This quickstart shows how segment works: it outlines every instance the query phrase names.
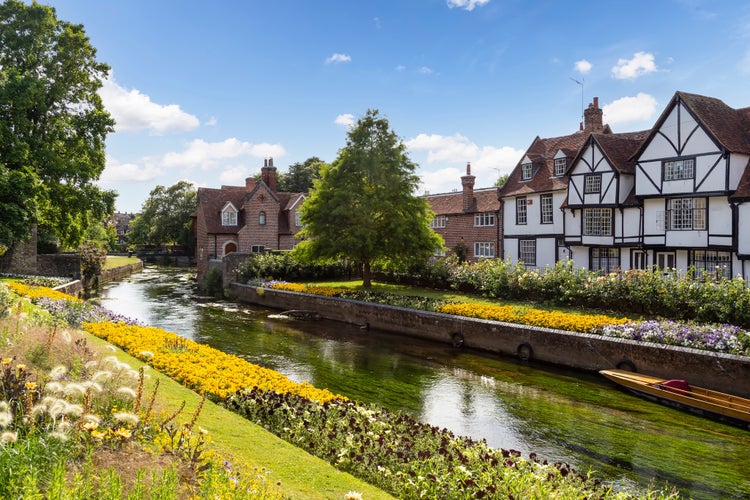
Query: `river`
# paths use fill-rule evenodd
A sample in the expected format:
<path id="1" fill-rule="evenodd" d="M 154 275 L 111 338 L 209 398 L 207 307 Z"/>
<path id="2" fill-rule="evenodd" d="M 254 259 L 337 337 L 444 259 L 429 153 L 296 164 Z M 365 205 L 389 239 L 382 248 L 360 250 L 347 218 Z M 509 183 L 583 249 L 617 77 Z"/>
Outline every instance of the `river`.
<path id="1" fill-rule="evenodd" d="M 583 473 L 593 467 L 597 476 L 619 488 L 637 484 L 674 485 L 688 498 L 750 498 L 750 432 L 652 403 L 620 391 L 599 375 L 467 350 L 327 321 L 297 321 L 272 318 L 278 311 L 210 299 L 196 295 L 194 275 L 184 270 L 149 267 L 122 281 L 105 284 L 98 294 L 103 307 L 150 325 L 160 327 L 282 373 L 297 382 L 306 381 L 356 400 L 377 403 L 390 409 L 406 412 L 422 421 L 487 442 L 494 447 L 519 450 L 526 457 L 532 452 L 552 462 L 567 462 Z"/>

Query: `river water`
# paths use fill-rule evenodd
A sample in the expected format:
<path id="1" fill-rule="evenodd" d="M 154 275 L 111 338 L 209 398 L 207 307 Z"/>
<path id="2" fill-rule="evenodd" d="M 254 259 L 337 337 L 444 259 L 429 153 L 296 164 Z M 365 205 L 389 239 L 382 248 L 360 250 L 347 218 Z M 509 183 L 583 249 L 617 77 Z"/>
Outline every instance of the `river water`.
<path id="1" fill-rule="evenodd" d="M 360 401 L 372 402 L 411 414 L 422 421 L 488 442 L 493 447 L 519 450 L 526 458 L 532 452 L 549 461 L 567 462 L 583 473 L 593 467 L 596 475 L 620 488 L 635 484 L 675 485 L 683 495 L 695 498 L 750 498 L 750 432 L 652 403 L 623 392 L 598 375 L 496 356 L 326 321 L 297 321 L 272 318 L 278 311 L 208 299 L 196 295 L 194 275 L 182 270 L 149 267 L 123 281 L 106 284 L 98 294 L 104 307 L 147 324 L 157 326 L 282 373 L 298 383 L 304 381 Z"/>

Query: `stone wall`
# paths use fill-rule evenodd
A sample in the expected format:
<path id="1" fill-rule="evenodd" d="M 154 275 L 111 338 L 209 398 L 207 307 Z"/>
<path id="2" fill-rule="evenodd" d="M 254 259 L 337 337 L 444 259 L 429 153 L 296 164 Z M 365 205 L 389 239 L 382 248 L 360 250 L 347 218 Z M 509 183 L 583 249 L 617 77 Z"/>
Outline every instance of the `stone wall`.
<path id="1" fill-rule="evenodd" d="M 73 279 L 81 279 L 81 274 L 80 270 L 81 266 L 81 258 L 79 254 L 71 253 L 63 253 L 59 254 L 41 254 L 37 256 L 37 270 L 35 274 L 46 276 L 50 276 L 69 277 Z"/>
<path id="2" fill-rule="evenodd" d="M 654 376 L 668 378 L 686 378 L 693 384 L 750 398 L 750 357 L 737 356 L 691 349 L 534 327 L 365 303 L 356 301 L 261 288 L 232 283 L 230 289 L 233 299 L 281 310 L 305 310 L 314 311 L 324 318 L 360 325 L 364 327 L 399 333 L 428 340 L 549 363 L 589 371 L 617 368 L 629 369 Z"/>
<path id="3" fill-rule="evenodd" d="M 99 284 L 117 280 L 128 276 L 143 269 L 143 261 L 138 261 L 138 262 L 114 268 L 103 270 L 99 276 Z"/>

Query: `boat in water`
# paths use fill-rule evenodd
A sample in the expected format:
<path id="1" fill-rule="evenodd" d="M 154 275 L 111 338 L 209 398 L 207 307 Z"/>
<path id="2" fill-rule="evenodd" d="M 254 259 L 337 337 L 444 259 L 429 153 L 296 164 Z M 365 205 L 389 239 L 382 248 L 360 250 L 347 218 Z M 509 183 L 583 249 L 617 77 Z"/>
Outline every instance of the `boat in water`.
<path id="1" fill-rule="evenodd" d="M 750 399 L 745 398 L 691 385 L 685 380 L 659 378 L 625 370 L 600 370 L 599 373 L 630 391 L 642 397 L 708 417 L 750 429 Z"/>

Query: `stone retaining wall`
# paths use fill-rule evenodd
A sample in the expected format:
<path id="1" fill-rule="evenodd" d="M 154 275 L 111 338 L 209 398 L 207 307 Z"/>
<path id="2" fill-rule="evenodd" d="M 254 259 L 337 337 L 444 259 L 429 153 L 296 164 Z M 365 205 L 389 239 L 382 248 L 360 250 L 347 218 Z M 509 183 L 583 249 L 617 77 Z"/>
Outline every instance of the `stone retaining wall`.
<path id="1" fill-rule="evenodd" d="M 99 284 L 102 284 L 129 276 L 134 273 L 142 270 L 144 265 L 142 261 L 138 261 L 138 262 L 114 268 L 107 269 L 102 271 L 99 276 Z"/>
<path id="2" fill-rule="evenodd" d="M 456 345 L 589 371 L 620 367 L 663 378 L 687 378 L 692 384 L 750 398 L 750 357 L 723 354 L 691 349 L 535 327 L 373 304 L 346 299 L 335 298 L 262 288 L 232 283 L 229 291 L 236 300 L 282 310 L 305 310 L 314 311 L 324 318 L 444 343 Z"/>

